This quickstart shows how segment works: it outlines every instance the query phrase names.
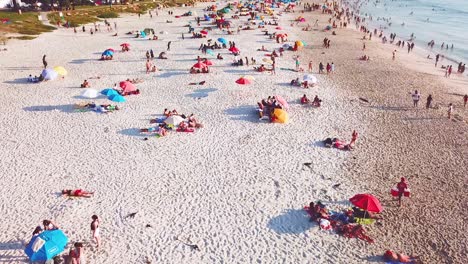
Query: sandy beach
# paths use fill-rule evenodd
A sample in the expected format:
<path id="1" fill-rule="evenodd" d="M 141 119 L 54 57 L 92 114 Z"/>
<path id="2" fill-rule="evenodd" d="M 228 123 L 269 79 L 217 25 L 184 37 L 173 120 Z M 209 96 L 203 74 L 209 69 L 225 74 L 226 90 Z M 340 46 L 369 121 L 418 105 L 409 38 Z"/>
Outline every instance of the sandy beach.
<path id="1" fill-rule="evenodd" d="M 257 28 L 231 35 L 214 28 L 206 38 L 191 39 L 186 26 L 190 21 L 197 32 L 212 24 L 203 21 L 197 27 L 194 16 L 175 18 L 162 9 L 157 17 L 127 15 L 109 21 L 118 25 L 118 37 L 112 32 L 84 33 L 62 28 L 29 41 L 10 41 L 0 55 L 0 100 L 1 147 L 0 162 L 2 187 L 0 208 L 3 213 L 0 237 L 0 263 L 28 263 L 23 251 L 35 227 L 47 218 L 55 221 L 69 238 L 71 247 L 74 242 L 84 241 L 87 263 L 385 263 L 380 256 L 388 249 L 421 256 L 423 263 L 466 263 L 468 219 L 466 194 L 468 157 L 468 108 L 463 108 L 462 96 L 468 93 L 467 78 L 456 74 L 444 79 L 444 72 L 418 52 L 407 54 L 403 48 L 392 62 L 393 45 L 381 43 L 378 38 L 366 42 L 366 50 L 362 51 L 362 35 L 353 24 L 336 30 L 336 35 L 323 30 L 330 16 L 317 11 L 302 13 L 299 5 L 294 13 L 282 13 L 278 20 L 290 42 L 301 40 L 308 45 L 298 52 L 287 51 L 277 61 L 276 75 L 254 71 L 253 66 L 231 67 L 233 56 L 227 49 L 216 50 L 225 60 L 203 54 L 197 48 L 208 39 L 225 38 L 236 43 L 242 57 L 255 58 L 258 66 L 268 52 L 256 51 L 263 46 L 270 51 L 281 47 Z M 348 199 L 358 193 L 370 193 L 378 197 L 384 208 L 379 225 L 365 226 L 374 243 L 348 238 L 323 230 L 309 219 L 303 207 L 319 199 L 331 210 L 341 210 L 351 206 Z M 126 103 L 117 103 L 121 109 L 107 114 L 75 111 L 73 105 L 81 102 L 112 103 L 103 96 L 93 99 L 80 99 L 80 85 L 86 78 L 95 90 L 109 88 L 128 78 L 140 78 L 144 82 L 136 84 L 141 94 L 128 96 Z M 204 126 L 193 133 L 170 132 L 168 136 L 159 138 L 139 133 L 139 129 L 151 127 L 150 120 L 162 115 L 165 108 L 189 115 L 193 113 Z M 258 101 L 272 95 L 280 95 L 289 102 L 289 124 L 275 124 L 259 120 L 256 111 Z M 34 84 L 26 82 L 28 74 L 37 75 L 42 71 L 42 57 L 46 53 L 49 67 L 62 66 L 69 72 L 65 78 Z M 309 89 L 290 86 L 290 81 L 306 74 L 280 68 L 294 68 L 296 54 L 305 70 L 310 59 L 319 84 Z M 350 141 L 353 129 L 360 133 L 353 151 L 325 148 L 321 142 L 328 136 Z M 389 193 L 402 176 L 408 179 L 412 194 L 399 208 Z M 152 48 L 156 55 L 166 50 L 169 40 L 171 45 L 167 60 L 153 59 L 159 72 L 145 74 L 145 52 Z M 91 239 L 89 225 L 93 214 L 100 215 L 102 246 L 97 250 Z M 214 64 L 208 74 L 189 74 L 190 67 L 197 62 L 197 56 L 210 57 Z M 66 198 L 59 193 L 63 189 L 82 189 L 96 192 L 92 198 Z M 107 48 L 120 49 L 119 44 L 131 43 L 131 52 L 116 51 L 113 61 L 99 61 L 100 54 Z M 124 33 L 153 27 L 160 40 L 138 39 Z M 299 100 L 304 93 L 311 99 L 317 94 L 324 102 L 317 108 L 300 105 Z M 318 63 L 334 62 L 336 69 L 333 74 L 318 74 Z M 191 10 L 202 16 L 206 4 L 199 4 L 194 8 L 173 8 L 175 16 Z M 422 95 L 420 106 L 414 109 L 410 93 L 417 89 Z M 245 74 L 255 77 L 251 85 L 239 85 L 234 82 Z M 300 30 L 308 23 L 312 24 L 317 18 L 320 25 L 307 32 Z M 429 93 L 434 97 L 433 108 L 425 109 L 425 99 Z M 454 102 L 454 119 L 447 119 L 447 105 Z M 303 15 L 307 22 L 292 26 L 292 20 Z M 326 37 L 332 41 L 330 49 L 322 48 L 322 40 Z M 244 25 L 247 17 L 233 20 L 235 26 Z M 368 62 L 357 59 L 365 54 L 372 58 Z M 271 34 L 276 26 L 266 26 Z M 205 85 L 188 85 L 204 81 Z M 187 244 L 199 246 L 196 251 Z"/>

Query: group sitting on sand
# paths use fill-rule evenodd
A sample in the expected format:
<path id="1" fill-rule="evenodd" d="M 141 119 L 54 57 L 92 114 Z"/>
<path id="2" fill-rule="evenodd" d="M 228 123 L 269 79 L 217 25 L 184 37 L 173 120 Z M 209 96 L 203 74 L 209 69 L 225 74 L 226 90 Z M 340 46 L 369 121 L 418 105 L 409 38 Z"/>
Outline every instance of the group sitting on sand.
<path id="1" fill-rule="evenodd" d="M 300 101 L 301 104 L 304 105 L 310 105 L 316 107 L 320 107 L 322 102 L 322 100 L 316 95 L 313 100 L 314 101 L 310 101 L 307 97 L 305 93 L 301 98 Z"/>
<path id="2" fill-rule="evenodd" d="M 353 131 L 352 136 L 352 138 L 349 144 L 348 144 L 344 141 L 337 138 L 328 138 L 324 140 L 325 147 L 333 147 L 342 150 L 352 150 L 355 144 L 358 137 L 358 133 L 355 131 Z"/>
<path id="3" fill-rule="evenodd" d="M 166 108 L 163 113 L 163 117 L 150 120 L 150 123 L 154 123 L 159 124 L 155 127 L 144 128 L 140 129 L 140 133 L 148 133 L 153 134 L 159 137 L 167 136 L 169 131 L 175 129 L 176 132 L 194 132 L 196 128 L 202 128 L 203 124 L 199 122 L 195 117 L 193 113 L 188 117 L 183 114 L 179 114 L 175 109 L 171 111 Z M 168 119 L 173 116 L 177 116 L 180 117 L 180 122 L 175 124 L 173 118 L 169 123 Z"/>
<path id="4" fill-rule="evenodd" d="M 101 55 L 100 61 L 101 60 L 113 60 L 113 55 Z"/>

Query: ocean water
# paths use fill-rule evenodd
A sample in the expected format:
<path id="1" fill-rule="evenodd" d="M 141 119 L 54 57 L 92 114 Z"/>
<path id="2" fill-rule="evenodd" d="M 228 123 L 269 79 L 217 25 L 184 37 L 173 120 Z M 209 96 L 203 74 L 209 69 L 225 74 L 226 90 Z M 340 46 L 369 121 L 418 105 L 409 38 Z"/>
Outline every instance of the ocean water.
<path id="1" fill-rule="evenodd" d="M 440 53 L 453 60 L 459 62 L 459 61 L 468 62 L 468 0 L 364 0 L 347 0 L 355 5 L 359 10 L 361 15 L 367 17 L 366 21 L 370 29 L 381 28 L 387 36 L 391 33 L 397 33 L 397 39 L 401 39 L 405 40 L 409 39 L 412 33 L 415 37 L 414 43 L 419 47 L 424 48 L 434 54 Z M 434 46 L 431 50 L 426 44 L 432 40 L 436 41 Z M 449 48 L 440 49 L 442 43 L 448 44 Z M 454 48 L 450 49 L 453 43 Z M 372 16 L 372 20 L 368 19 Z"/>

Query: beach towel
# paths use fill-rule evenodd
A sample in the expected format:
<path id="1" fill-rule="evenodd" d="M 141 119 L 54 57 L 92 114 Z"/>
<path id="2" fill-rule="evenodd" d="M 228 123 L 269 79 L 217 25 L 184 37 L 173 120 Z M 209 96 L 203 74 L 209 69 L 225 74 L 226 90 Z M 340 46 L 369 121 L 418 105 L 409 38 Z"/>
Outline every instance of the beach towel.
<path id="1" fill-rule="evenodd" d="M 376 220 L 375 219 L 363 218 L 357 218 L 355 217 L 354 219 L 356 223 L 363 225 L 370 225 L 376 222 Z"/>

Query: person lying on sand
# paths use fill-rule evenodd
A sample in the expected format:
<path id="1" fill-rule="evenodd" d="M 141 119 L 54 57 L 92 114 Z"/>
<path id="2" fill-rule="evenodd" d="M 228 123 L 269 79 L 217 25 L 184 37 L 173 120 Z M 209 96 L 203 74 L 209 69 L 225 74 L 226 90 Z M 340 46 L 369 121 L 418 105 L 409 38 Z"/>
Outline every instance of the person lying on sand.
<path id="1" fill-rule="evenodd" d="M 94 192 L 89 192 L 79 189 L 73 190 L 65 189 L 63 190 L 62 191 L 62 195 L 68 197 L 82 197 L 89 198 L 93 196 Z"/>
<path id="2" fill-rule="evenodd" d="M 262 65 L 258 67 L 254 67 L 254 71 L 255 70 L 259 72 L 263 72 L 267 71 L 267 69 L 262 63 Z"/>
<path id="3" fill-rule="evenodd" d="M 79 86 L 82 88 L 89 88 L 90 86 L 89 82 L 87 80 L 83 80 L 85 81 Z"/>
<path id="4" fill-rule="evenodd" d="M 420 261 L 420 257 L 418 256 L 411 256 L 405 255 L 391 251 L 392 250 L 387 250 L 384 254 L 383 256 L 385 260 L 390 261 L 405 263 L 417 263 Z"/>
<path id="5" fill-rule="evenodd" d="M 203 124 L 199 123 L 195 117 L 193 113 L 188 117 L 188 126 L 191 127 L 198 128 L 202 128 L 203 126 Z"/>
<path id="6" fill-rule="evenodd" d="M 164 109 L 163 115 L 167 117 L 174 115 L 178 115 L 180 114 L 176 111 L 178 110 L 172 109 L 174 110 L 170 111 L 166 108 L 167 109 Z"/>
<path id="7" fill-rule="evenodd" d="M 293 86 L 301 86 L 301 82 L 300 82 L 299 78 L 298 78 L 291 80 L 290 84 Z"/>
<path id="8" fill-rule="evenodd" d="M 158 59 L 168 59 L 167 55 L 166 57 L 166 52 L 161 52 L 158 57 Z"/>
<path id="9" fill-rule="evenodd" d="M 144 80 L 139 78 L 134 79 L 130 79 L 128 77 L 126 81 L 130 81 L 128 82 L 135 84 L 144 82 Z"/>
<path id="10" fill-rule="evenodd" d="M 159 124 L 159 126 L 155 128 L 153 127 L 149 128 L 145 129 L 147 128 L 140 129 L 140 133 L 156 133 L 159 137 L 166 136 L 168 133 L 166 127 L 165 129 L 165 124 Z"/>

